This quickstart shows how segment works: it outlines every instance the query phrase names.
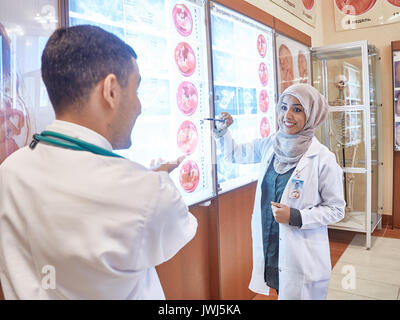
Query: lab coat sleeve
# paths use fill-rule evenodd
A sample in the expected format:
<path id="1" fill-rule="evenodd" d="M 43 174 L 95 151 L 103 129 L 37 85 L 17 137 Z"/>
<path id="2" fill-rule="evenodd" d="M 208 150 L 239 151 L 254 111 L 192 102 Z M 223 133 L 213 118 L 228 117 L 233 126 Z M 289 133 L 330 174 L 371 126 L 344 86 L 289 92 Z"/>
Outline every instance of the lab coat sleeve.
<path id="1" fill-rule="evenodd" d="M 217 139 L 217 145 L 224 154 L 224 159 L 229 162 L 233 163 L 248 164 L 257 163 L 261 162 L 262 156 L 262 150 L 264 139 L 256 139 L 249 143 L 237 144 L 234 140 L 229 130 L 223 135 L 223 136 Z"/>
<path id="2" fill-rule="evenodd" d="M 335 156 L 330 152 L 326 154 L 324 161 L 320 165 L 318 180 L 321 203 L 316 206 L 300 210 L 302 222 L 302 226 L 301 229 L 311 229 L 335 223 L 343 219 L 345 211 L 345 205 L 342 180 L 343 172 L 340 166 L 336 162 Z"/>
<path id="3" fill-rule="evenodd" d="M 149 268 L 160 264 L 170 259 L 195 236 L 197 228 L 197 220 L 188 210 L 188 208 L 184 202 L 181 195 L 166 172 L 159 172 L 159 188 L 156 192 L 156 208 L 149 216 L 144 227 L 140 248 L 140 253 L 136 263 L 140 264 L 135 269 Z"/>

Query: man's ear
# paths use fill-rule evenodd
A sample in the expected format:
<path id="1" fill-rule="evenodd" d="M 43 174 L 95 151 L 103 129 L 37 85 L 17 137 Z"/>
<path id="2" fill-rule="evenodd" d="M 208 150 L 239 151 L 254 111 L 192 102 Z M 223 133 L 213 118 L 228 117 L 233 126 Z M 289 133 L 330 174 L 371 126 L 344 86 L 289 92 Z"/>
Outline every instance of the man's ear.
<path id="1" fill-rule="evenodd" d="M 103 92 L 102 92 L 104 100 L 106 101 L 110 108 L 115 109 L 118 105 L 120 98 L 121 92 L 121 88 L 115 75 L 114 74 L 110 74 L 104 79 L 103 84 Z"/>

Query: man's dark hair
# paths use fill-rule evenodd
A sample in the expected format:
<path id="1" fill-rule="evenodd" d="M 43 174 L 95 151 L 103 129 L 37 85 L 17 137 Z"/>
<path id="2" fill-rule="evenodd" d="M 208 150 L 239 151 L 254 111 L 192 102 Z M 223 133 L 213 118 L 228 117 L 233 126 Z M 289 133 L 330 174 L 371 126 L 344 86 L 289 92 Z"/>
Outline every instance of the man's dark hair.
<path id="1" fill-rule="evenodd" d="M 110 74 L 115 74 L 119 84 L 123 87 L 127 85 L 129 76 L 133 71 L 132 57 L 137 58 L 135 51 L 128 45 L 116 36 L 96 26 L 84 25 L 80 25 L 67 28 L 59 28 L 52 34 L 47 43 L 42 55 L 42 77 L 46 87 L 51 102 L 56 114 L 60 114 L 69 106 L 74 103 L 83 101 L 97 84 L 100 81 Z"/>

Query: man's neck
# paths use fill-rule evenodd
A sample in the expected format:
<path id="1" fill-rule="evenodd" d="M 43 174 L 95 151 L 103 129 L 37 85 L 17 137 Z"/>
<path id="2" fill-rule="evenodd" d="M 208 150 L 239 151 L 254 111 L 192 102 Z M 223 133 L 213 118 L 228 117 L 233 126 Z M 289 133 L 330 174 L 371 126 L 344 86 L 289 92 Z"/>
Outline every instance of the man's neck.
<path id="1" fill-rule="evenodd" d="M 101 135 L 109 141 L 111 141 L 109 135 L 107 134 L 107 130 L 104 129 L 101 123 L 102 122 L 96 121 L 98 119 L 83 115 L 82 115 L 78 117 L 76 115 L 72 116 L 68 114 L 63 114 L 61 115 L 56 115 L 56 120 L 59 120 L 73 123 L 90 129 Z"/>

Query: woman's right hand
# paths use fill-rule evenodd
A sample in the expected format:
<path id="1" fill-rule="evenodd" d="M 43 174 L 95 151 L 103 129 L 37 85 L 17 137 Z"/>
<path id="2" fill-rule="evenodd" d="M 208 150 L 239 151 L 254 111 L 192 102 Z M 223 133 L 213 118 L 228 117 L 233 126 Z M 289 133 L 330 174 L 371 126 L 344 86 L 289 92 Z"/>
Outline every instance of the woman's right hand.
<path id="1" fill-rule="evenodd" d="M 233 124 L 233 119 L 231 115 L 227 112 L 221 112 L 221 119 L 224 119 L 225 121 L 226 126 L 227 128 Z"/>

